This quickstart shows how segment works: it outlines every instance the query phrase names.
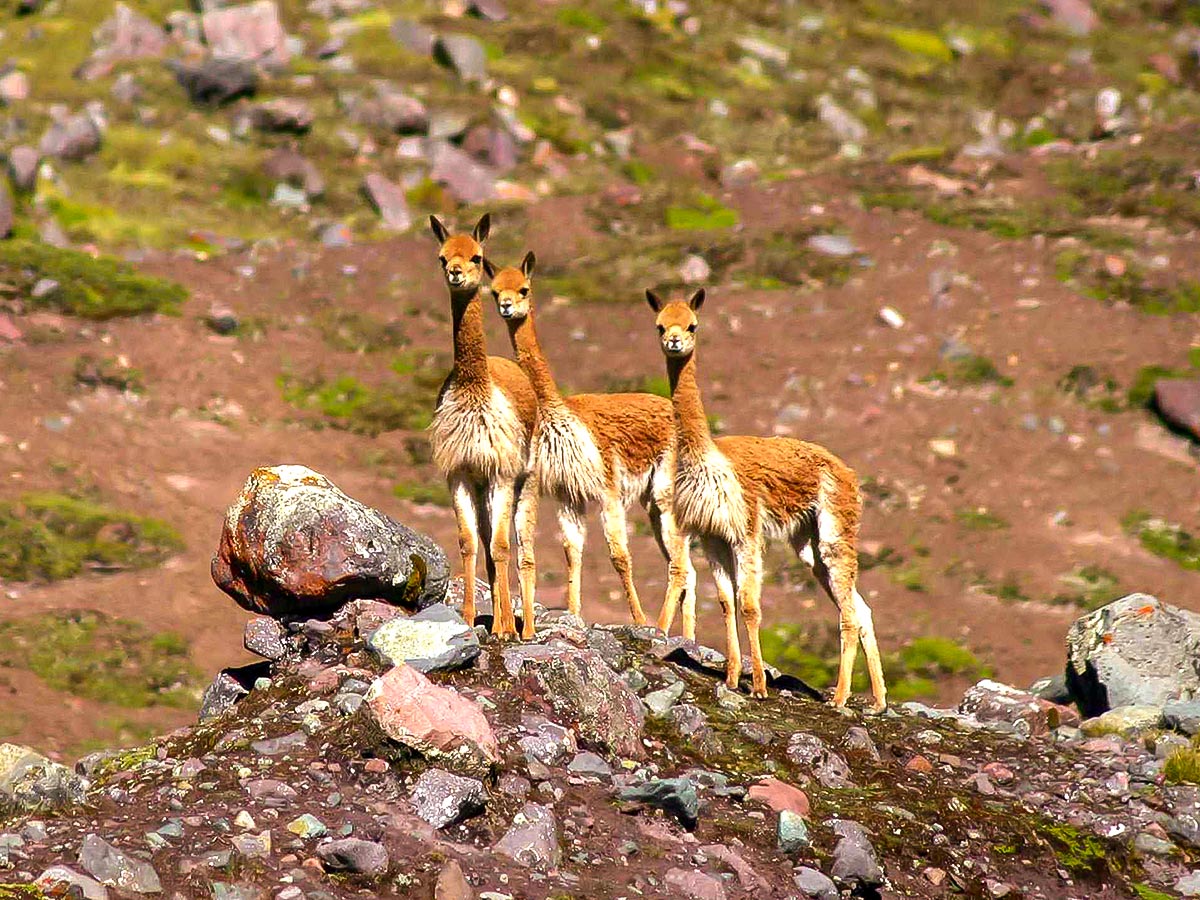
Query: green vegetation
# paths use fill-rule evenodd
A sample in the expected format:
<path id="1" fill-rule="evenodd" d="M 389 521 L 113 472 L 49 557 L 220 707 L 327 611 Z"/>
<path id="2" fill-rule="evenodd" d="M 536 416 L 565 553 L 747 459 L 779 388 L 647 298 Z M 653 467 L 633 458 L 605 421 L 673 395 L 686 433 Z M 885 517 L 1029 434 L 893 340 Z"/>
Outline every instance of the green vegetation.
<path id="1" fill-rule="evenodd" d="M 612 393 L 647 393 L 666 398 L 671 398 L 670 381 L 664 376 L 642 376 L 635 378 L 627 378 L 611 379 L 606 386 L 606 391 Z"/>
<path id="2" fill-rule="evenodd" d="M 975 586 L 985 593 L 1005 602 L 1024 602 L 1030 599 L 1024 590 L 1016 573 L 1009 572 L 998 582 L 989 577 L 981 577 L 975 581 Z"/>
<path id="3" fill-rule="evenodd" d="M 1158 556 L 1173 560 L 1186 570 L 1200 571 L 1200 541 L 1180 526 L 1152 516 L 1147 511 L 1133 511 L 1123 519 L 1122 524 L 1128 533 L 1138 538 L 1143 547 Z"/>
<path id="4" fill-rule="evenodd" d="M 1057 388 L 1087 406 L 1106 412 L 1119 412 L 1126 408 L 1125 399 L 1121 394 L 1120 386 L 1111 376 L 1090 365 L 1075 365 L 1057 383 Z"/>
<path id="5" fill-rule="evenodd" d="M 50 308 L 89 319 L 105 319 L 156 312 L 176 313 L 188 295 L 182 286 L 155 277 L 140 274 L 127 264 L 109 257 L 94 258 L 88 254 L 23 240 L 0 243 L 0 280 L 13 287 L 31 306 Z M 58 283 L 58 287 L 37 298 L 32 296 L 33 287 L 44 278 Z"/>
<path id="6" fill-rule="evenodd" d="M 182 540 L 174 529 L 164 522 L 119 511 L 90 500 L 52 493 L 25 494 L 18 502 L 0 505 L 0 578 L 18 581 L 39 579 L 56 580 L 72 577 L 89 565 L 100 569 L 143 568 L 158 564 L 171 554 L 183 548 Z"/>
<path id="7" fill-rule="evenodd" d="M 370 353 L 397 349 L 406 345 L 408 341 L 401 324 L 396 321 L 383 322 L 369 315 L 351 310 L 328 310 L 317 317 L 316 322 L 326 343 L 332 348 L 357 353 Z"/>
<path id="8" fill-rule="evenodd" d="M 5 666 L 30 670 L 55 689 L 83 698 L 130 708 L 188 705 L 196 701 L 199 685 L 199 674 L 190 663 L 188 643 L 182 636 L 172 632 L 151 633 L 142 624 L 92 611 L 58 611 L 0 623 L 0 658 Z"/>
<path id="9" fill-rule="evenodd" d="M 955 516 L 958 522 L 968 529 L 980 531 L 1000 530 L 1008 528 L 1009 524 L 1006 520 L 982 507 L 966 508 L 956 511 Z"/>
<path id="10" fill-rule="evenodd" d="M 405 482 L 394 485 L 393 492 L 396 497 L 417 504 L 429 504 L 449 508 L 452 504 L 452 499 L 447 485 L 441 481 L 428 481 L 430 482 L 413 483 Z"/>
<path id="11" fill-rule="evenodd" d="M 1135 408 L 1145 408 L 1150 406 L 1154 399 L 1155 385 L 1158 380 L 1194 377 L 1195 373 L 1156 365 L 1140 367 L 1134 378 L 1127 393 L 1127 401 L 1129 406 Z"/>
<path id="12" fill-rule="evenodd" d="M 1105 870 L 1109 863 L 1109 847 L 1101 838 L 1061 822 L 1044 822 L 1039 824 L 1038 833 L 1051 844 L 1057 859 L 1063 868 L 1077 874 L 1093 873 Z"/>
<path id="13" fill-rule="evenodd" d="M 1072 250 L 1059 253 L 1055 261 L 1057 278 L 1073 286 L 1085 296 L 1107 303 L 1123 302 L 1144 313 L 1158 315 L 1167 315 L 1200 312 L 1200 280 L 1186 278 L 1173 280 L 1166 274 L 1153 278 L 1142 267 L 1130 262 L 1117 274 L 1093 261 L 1091 254 Z"/>
<path id="14" fill-rule="evenodd" d="M 990 676 L 991 670 L 967 648 L 956 642 L 941 637 L 928 636 L 915 639 L 896 653 L 884 655 L 883 661 L 890 697 L 897 702 L 936 696 L 939 681 L 952 677 L 964 677 L 974 680 Z M 761 633 L 764 656 L 773 665 L 792 674 L 818 690 L 831 687 L 836 680 L 839 654 L 839 639 L 835 627 L 814 633 L 799 625 L 786 624 L 765 628 Z M 865 690 L 868 684 L 864 657 L 860 652 L 856 664 L 853 687 L 857 691 Z"/>
<path id="15" fill-rule="evenodd" d="M 926 383 L 937 382 L 955 387 L 971 387 L 991 384 L 1006 387 L 1012 386 L 1013 380 L 1000 372 L 992 361 L 985 357 L 973 354 L 945 360 L 943 366 L 921 380 Z"/>
<path id="16" fill-rule="evenodd" d="M 690 206 L 671 206 L 667 208 L 665 215 L 666 226 L 676 230 L 714 230 L 731 228 L 739 223 L 738 211 L 724 206 L 710 196 L 701 194 L 696 197 Z"/>
<path id="17" fill-rule="evenodd" d="M 924 572 L 918 563 L 914 562 L 902 568 L 896 568 L 891 573 L 892 579 L 899 585 L 910 591 L 917 592 L 925 592 L 927 588 L 924 579 Z"/>
<path id="18" fill-rule="evenodd" d="M 1166 782 L 1170 784 L 1189 784 L 1200 785 L 1200 751 L 1194 747 L 1185 747 L 1176 750 L 1168 756 L 1164 764 L 1163 773 Z"/>
<path id="19" fill-rule="evenodd" d="M 1140 900 L 1174 900 L 1174 896 L 1152 888 L 1147 885 L 1140 883 L 1135 883 L 1130 886 Z"/>
<path id="20" fill-rule="evenodd" d="M 1068 590 L 1054 597 L 1054 602 L 1077 606 L 1085 610 L 1093 610 L 1105 605 L 1120 595 L 1121 591 L 1118 578 L 1108 570 L 1096 565 L 1084 565 L 1058 578 Z"/>
<path id="21" fill-rule="evenodd" d="M 127 366 L 121 359 L 111 356 L 96 357 L 90 354 L 83 354 L 76 358 L 73 368 L 73 375 L 75 383 L 88 388 L 108 387 L 119 391 L 140 394 L 144 389 L 144 379 L 140 370 Z"/>
<path id="22" fill-rule="evenodd" d="M 284 400 L 298 409 L 317 411 L 333 427 L 372 436 L 395 430 L 419 430 L 427 427 L 431 419 L 434 397 L 429 390 L 416 390 L 412 387 L 393 384 L 380 387 L 370 387 L 349 374 L 327 382 L 322 377 L 301 378 L 284 374 L 279 376 L 278 381 Z"/>

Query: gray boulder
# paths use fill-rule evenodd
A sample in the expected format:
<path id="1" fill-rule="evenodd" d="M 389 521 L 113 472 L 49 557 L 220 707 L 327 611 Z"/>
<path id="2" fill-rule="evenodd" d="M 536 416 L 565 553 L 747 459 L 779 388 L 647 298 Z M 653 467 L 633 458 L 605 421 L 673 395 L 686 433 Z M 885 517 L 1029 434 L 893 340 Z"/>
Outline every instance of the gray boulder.
<path id="1" fill-rule="evenodd" d="M 494 852 L 507 857 L 521 865 L 531 868 L 552 869 L 558 867 L 561 857 L 556 820 L 550 808 L 534 803 L 526 803 L 514 819 L 512 826 L 494 847 Z"/>
<path id="2" fill-rule="evenodd" d="M 480 653 L 480 644 L 474 629 L 467 625 L 458 613 L 443 604 L 435 604 L 408 618 L 400 617 L 389 620 L 371 633 L 368 639 L 368 647 L 387 665 L 405 663 L 424 673 L 462 668 L 470 664 Z"/>
<path id="3" fill-rule="evenodd" d="M 1093 717 L 1119 706 L 1163 706 L 1170 700 L 1191 699 L 1200 689 L 1200 615 L 1165 604 L 1148 594 L 1131 594 L 1076 620 L 1067 634 L 1068 663 L 1066 675 L 1072 695 L 1086 717 Z"/>
<path id="4" fill-rule="evenodd" d="M 883 874 L 874 848 L 864 828 L 859 823 L 847 820 L 832 820 L 826 823 L 840 837 L 834 849 L 834 857 L 831 873 L 834 880 L 857 892 L 868 891 L 883 884 Z"/>
<path id="5" fill-rule="evenodd" d="M 49 896 L 74 896 L 81 897 L 85 900 L 108 900 L 109 894 L 106 888 L 97 881 L 62 865 L 56 865 L 47 869 L 34 881 L 34 885 Z"/>
<path id="6" fill-rule="evenodd" d="M 93 154 L 100 148 L 101 140 L 100 131 L 91 117 L 83 113 L 52 123 L 44 134 L 39 145 L 40 155 L 67 160 L 81 160 Z"/>
<path id="7" fill-rule="evenodd" d="M 405 192 L 402 188 L 379 173 L 370 173 L 364 178 L 363 189 L 369 201 L 379 214 L 383 228 L 394 231 L 404 231 L 411 227 L 413 220 Z"/>
<path id="8" fill-rule="evenodd" d="M 1163 722 L 1166 727 L 1173 728 L 1190 736 L 1200 733 L 1200 700 L 1168 702 L 1162 709 Z"/>
<path id="9" fill-rule="evenodd" d="M 83 801 L 89 786 L 88 781 L 61 765 L 24 746 L 4 742 L 0 747 L 0 814 L 10 811 L 52 810 Z"/>
<path id="10" fill-rule="evenodd" d="M 475 814 L 484 808 L 486 797 L 483 784 L 476 779 L 459 776 L 440 769 L 430 769 L 423 773 L 417 780 L 410 795 L 410 800 L 418 816 L 436 828 L 445 828 Z"/>
<path id="11" fill-rule="evenodd" d="M 653 806 L 662 809 L 675 817 L 689 830 L 694 829 L 698 823 L 699 811 L 699 798 L 695 785 L 688 776 L 678 778 L 649 780 L 641 784 L 628 787 L 621 790 L 618 796 L 622 801 Z"/>
<path id="12" fill-rule="evenodd" d="M 452 68 L 465 81 L 483 81 L 487 74 L 487 57 L 485 49 L 479 41 L 469 35 L 449 35 L 438 38 L 435 47 L 435 57 Z"/>
<path id="13" fill-rule="evenodd" d="M 327 611 L 356 598 L 372 598 L 422 609 L 443 599 L 449 573 L 444 553 L 434 542 L 346 495 L 326 478 L 304 466 L 289 465 L 255 469 L 227 515 L 217 554 L 211 565 L 214 582 L 246 610 L 272 616 Z"/>
<path id="14" fill-rule="evenodd" d="M 253 3 L 205 11 L 202 16 L 202 26 L 205 39 L 215 58 L 228 59 L 274 67 L 282 67 L 288 63 L 290 56 L 286 34 L 281 23 L 278 5 L 274 0 L 257 0 Z"/>
<path id="15" fill-rule="evenodd" d="M 145 894 L 161 892 L 162 886 L 156 871 L 150 864 L 121 851 L 94 834 L 89 834 L 84 838 L 79 854 L 79 864 L 98 881 L 121 891 Z"/>
<path id="16" fill-rule="evenodd" d="M 29 193 L 35 190 L 40 159 L 40 155 L 35 148 L 26 145 L 22 145 L 13 148 L 8 155 L 7 163 L 9 177 L 15 190 L 21 193 Z"/>
<path id="17" fill-rule="evenodd" d="M 379 843 L 361 839 L 347 838 L 322 845 L 317 848 L 317 855 L 327 868 L 337 871 L 344 871 L 371 876 L 382 875 L 388 868 L 390 861 L 387 849 Z"/>
<path id="18" fill-rule="evenodd" d="M 205 105 L 222 105 L 244 96 L 252 96 L 258 89 L 258 72 L 253 64 L 242 60 L 217 58 L 211 58 L 196 64 L 188 64 L 173 60 L 168 61 L 168 66 L 174 73 L 177 81 L 186 92 L 193 103 Z"/>

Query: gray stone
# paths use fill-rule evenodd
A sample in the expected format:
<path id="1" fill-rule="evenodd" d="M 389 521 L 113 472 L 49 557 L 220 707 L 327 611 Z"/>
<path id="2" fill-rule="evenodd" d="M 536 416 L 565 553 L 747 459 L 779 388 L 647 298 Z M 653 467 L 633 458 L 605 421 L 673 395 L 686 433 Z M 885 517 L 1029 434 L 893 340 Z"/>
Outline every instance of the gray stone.
<path id="1" fill-rule="evenodd" d="M 436 828 L 445 828 L 480 812 L 485 807 L 486 797 L 483 784 L 475 779 L 458 776 L 440 769 L 431 769 L 424 772 L 418 779 L 410 795 L 410 800 L 418 816 Z"/>
<path id="2" fill-rule="evenodd" d="M 449 573 L 446 558 L 437 543 L 346 495 L 327 479 L 304 466 L 287 465 L 256 469 L 228 513 L 212 568 L 213 580 L 244 609 L 273 616 L 326 611 L 355 598 L 366 597 L 418 608 L 428 607 L 444 597 Z"/>
<path id="3" fill-rule="evenodd" d="M 514 819 L 510 828 L 493 848 L 495 852 L 511 859 L 519 864 L 530 868 L 547 869 L 557 868 L 561 858 L 556 820 L 550 808 L 533 803 L 526 803 Z"/>
<path id="4" fill-rule="evenodd" d="M 672 897 L 683 897 L 689 900 L 725 900 L 726 894 L 722 881 L 699 870 L 674 867 L 665 872 L 664 881 Z"/>
<path id="5" fill-rule="evenodd" d="M 812 900 L 838 900 L 839 892 L 833 881 L 819 871 L 810 867 L 799 867 L 793 877 L 793 881 L 797 888 L 808 898 Z"/>
<path id="6" fill-rule="evenodd" d="M 1039 679 L 1030 686 L 1028 692 L 1037 698 L 1061 705 L 1066 705 L 1072 702 L 1070 693 L 1065 674 L 1059 674 Z"/>
<path id="7" fill-rule="evenodd" d="M 651 692 L 642 699 L 651 717 L 658 718 L 664 717 L 667 713 L 681 698 L 686 688 L 685 684 L 681 681 L 677 681 L 667 687 Z"/>
<path id="8" fill-rule="evenodd" d="M 836 788 L 851 786 L 850 769 L 846 761 L 822 740 L 814 735 L 799 732 L 792 735 L 789 740 L 786 752 L 791 761 L 810 770 L 820 783 L 825 787 Z"/>
<path id="9" fill-rule="evenodd" d="M 101 134 L 92 118 L 85 114 L 80 114 L 52 123 L 44 134 L 39 145 L 40 155 L 66 160 L 82 160 L 99 150 L 101 142 Z"/>
<path id="10" fill-rule="evenodd" d="M 163 888 L 153 865 L 124 853 L 94 834 L 89 834 L 84 838 L 79 854 L 79 863 L 89 874 L 102 883 L 120 890 L 138 893 L 159 893 Z"/>
<path id="11" fill-rule="evenodd" d="M 425 673 L 463 668 L 471 663 L 480 653 L 479 639 L 473 628 L 469 627 L 457 612 L 442 604 L 435 604 L 408 618 L 399 617 L 386 622 L 368 636 L 367 644 L 386 666 L 406 663 Z"/>
<path id="12" fill-rule="evenodd" d="M 213 57 L 191 65 L 170 59 L 167 64 L 193 103 L 207 105 L 223 105 L 241 97 L 253 95 L 257 90 L 259 81 L 257 69 L 251 62 Z"/>
<path id="13" fill-rule="evenodd" d="M 485 20 L 495 22 L 505 21 L 509 15 L 507 8 L 501 0 L 469 0 L 469 6 L 472 12 Z"/>
<path id="14" fill-rule="evenodd" d="M 828 94 L 823 94 L 818 97 L 817 104 L 819 120 L 833 133 L 835 137 L 844 142 L 861 143 L 868 135 L 868 129 L 860 120 L 844 109 Z"/>
<path id="15" fill-rule="evenodd" d="M 21 193 L 30 193 L 35 189 L 36 185 L 40 160 L 40 155 L 36 149 L 25 144 L 14 148 L 9 152 L 7 161 L 9 177 L 15 190 Z"/>
<path id="16" fill-rule="evenodd" d="M 1192 872 L 1176 881 L 1174 888 L 1177 893 L 1184 897 L 1200 897 L 1200 870 Z"/>
<path id="17" fill-rule="evenodd" d="M 532 733 L 519 739 L 518 743 L 528 762 L 537 762 L 546 766 L 559 766 L 578 750 L 574 734 L 568 729 L 541 717 L 523 716 L 521 726 Z"/>
<path id="18" fill-rule="evenodd" d="M 281 755 L 304 748 L 307 744 L 307 737 L 303 731 L 297 731 L 278 737 L 252 742 L 251 748 L 254 752 L 264 756 L 272 756 Z"/>
<path id="19" fill-rule="evenodd" d="M 346 871 L 371 876 L 382 875 L 388 868 L 390 861 L 388 852 L 384 846 L 378 843 L 361 839 L 347 838 L 318 846 L 316 853 L 328 868 L 337 871 Z"/>
<path id="20" fill-rule="evenodd" d="M 479 204 L 495 199 L 497 174 L 489 167 L 478 161 L 465 151 L 445 141 L 434 141 L 429 148 L 428 155 L 431 165 L 430 178 L 443 185 L 458 202 L 469 204 Z"/>
<path id="21" fill-rule="evenodd" d="M 257 0 L 248 4 L 209 10 L 202 14 L 201 23 L 205 40 L 211 49 L 213 57 L 272 67 L 284 67 L 290 59 L 290 48 L 280 18 L 278 4 L 273 0 Z"/>
<path id="22" fill-rule="evenodd" d="M 3 742 L 0 746 L 0 816 L 6 811 L 54 810 L 68 805 L 82 802 L 89 787 L 89 782 L 65 767 L 48 759 L 30 748 Z"/>
<path id="23" fill-rule="evenodd" d="M 201 701 L 198 717 L 201 722 L 218 716 L 235 705 L 240 699 L 249 693 L 246 687 L 242 685 L 240 681 L 227 671 L 221 671 L 204 691 Z"/>
<path id="24" fill-rule="evenodd" d="M 243 643 L 246 650 L 271 661 L 280 660 L 288 654 L 290 647 L 287 637 L 287 631 L 278 621 L 265 617 L 258 617 L 247 622 L 244 629 Z"/>
<path id="25" fill-rule="evenodd" d="M 674 816 L 689 830 L 694 829 L 698 823 L 699 809 L 699 798 L 694 784 L 688 776 L 678 778 L 649 780 L 641 784 L 623 788 L 619 793 L 619 799 L 626 802 L 638 803 L 660 808 Z"/>
<path id="26" fill-rule="evenodd" d="M 1200 440 L 1200 379 L 1181 379 L 1165 378 L 1156 381 L 1154 391 L 1154 408 L 1169 425 L 1186 433 L 1194 440 Z"/>
<path id="27" fill-rule="evenodd" d="M 1119 706 L 1163 706 L 1170 700 L 1191 697 L 1200 691 L 1200 615 L 1165 604 L 1147 594 L 1131 594 L 1078 619 L 1072 624 L 1067 637 L 1068 661 L 1067 674 L 1068 684 L 1084 715 L 1092 717 Z"/>
<path id="28" fill-rule="evenodd" d="M 408 50 L 420 56 L 431 56 L 434 50 L 436 36 L 433 30 L 418 22 L 402 19 L 396 19 L 392 24 L 390 31 L 394 39 Z"/>
<path id="29" fill-rule="evenodd" d="M 1166 727 L 1176 729 L 1190 736 L 1200 732 L 1200 700 L 1189 700 L 1185 701 L 1172 701 L 1167 703 L 1162 710 L 1163 721 Z"/>
<path id="30" fill-rule="evenodd" d="M 307 133 L 312 127 L 315 117 L 311 107 L 302 100 L 291 98 L 276 98 L 256 105 L 251 112 L 251 121 L 254 127 L 262 131 L 269 132 L 299 134 Z"/>
<path id="31" fill-rule="evenodd" d="M 789 55 L 788 50 L 763 40 L 749 36 L 739 36 L 734 39 L 735 45 L 746 54 L 769 66 L 779 69 L 785 69 L 789 62 Z"/>
<path id="32" fill-rule="evenodd" d="M 1099 25 L 1099 19 L 1087 0 L 1041 0 L 1042 7 L 1053 16 L 1057 22 L 1076 35 L 1086 35 Z"/>
<path id="33" fill-rule="evenodd" d="M 1138 834 L 1134 840 L 1133 845 L 1135 850 L 1142 854 L 1156 856 L 1168 856 L 1177 851 L 1176 846 L 1171 842 L 1149 833 L 1144 832 Z"/>
<path id="34" fill-rule="evenodd" d="M 851 238 L 845 235 L 835 234 L 817 234 L 809 237 L 806 241 L 806 245 L 811 249 L 824 255 L 836 257 L 847 257 L 852 256 L 859 252 Z"/>
<path id="35" fill-rule="evenodd" d="M 855 726 L 848 729 L 844 740 L 844 744 L 847 751 L 861 753 L 876 761 L 880 761 L 880 754 L 868 731 L 860 726 Z"/>
<path id="36" fill-rule="evenodd" d="M 272 847 L 271 834 L 269 830 L 256 834 L 240 834 L 232 837 L 231 842 L 236 852 L 247 859 L 266 859 L 271 855 Z"/>
<path id="37" fill-rule="evenodd" d="M 47 869 L 34 881 L 34 885 L 50 896 L 72 896 L 71 889 L 77 889 L 85 900 L 108 900 L 109 894 L 105 886 L 93 879 L 62 865 L 56 865 Z"/>
<path id="38" fill-rule="evenodd" d="M 471 82 L 483 81 L 487 75 L 487 54 L 481 42 L 467 35 L 446 35 L 438 38 L 435 47 L 435 54 L 443 63 L 452 67 L 463 80 Z"/>
<path id="39" fill-rule="evenodd" d="M 584 751 L 577 754 L 566 767 L 571 774 L 609 778 L 612 772 L 611 768 L 607 762 L 597 754 L 588 751 Z"/>
<path id="40" fill-rule="evenodd" d="M 868 890 L 883 885 L 883 875 L 873 846 L 865 830 L 859 823 L 846 820 L 832 820 L 827 823 L 840 838 L 834 849 L 834 857 L 831 873 L 834 880 L 854 890 Z"/>
<path id="41" fill-rule="evenodd" d="M 363 188 L 367 197 L 380 216 L 383 227 L 395 231 L 404 231 L 411 227 L 413 220 L 407 201 L 405 191 L 398 185 L 378 173 L 370 173 L 364 179 Z"/>
<path id="42" fill-rule="evenodd" d="M 1100 736 L 1114 733 L 1126 738 L 1146 730 L 1159 727 L 1162 720 L 1162 709 L 1156 706 L 1122 706 L 1110 710 L 1098 716 L 1084 720 L 1080 725 L 1081 730 L 1088 736 Z"/>
<path id="43" fill-rule="evenodd" d="M 290 148 L 280 147 L 265 160 L 263 168 L 264 173 L 275 180 L 302 189 L 308 199 L 316 199 L 324 194 L 326 188 L 325 181 L 316 165 L 296 151 Z"/>
<path id="44" fill-rule="evenodd" d="M 124 3 L 118 2 L 115 7 L 113 16 L 101 24 L 93 35 L 97 48 L 77 74 L 86 81 L 106 76 L 112 72 L 114 64 L 121 61 L 161 57 L 167 50 L 168 38 L 163 29 L 147 18 L 135 12 Z"/>
<path id="45" fill-rule="evenodd" d="M 790 810 L 780 810 L 777 826 L 777 835 L 778 845 L 781 851 L 787 854 L 794 854 L 811 846 L 811 840 L 806 822 L 802 816 Z"/>

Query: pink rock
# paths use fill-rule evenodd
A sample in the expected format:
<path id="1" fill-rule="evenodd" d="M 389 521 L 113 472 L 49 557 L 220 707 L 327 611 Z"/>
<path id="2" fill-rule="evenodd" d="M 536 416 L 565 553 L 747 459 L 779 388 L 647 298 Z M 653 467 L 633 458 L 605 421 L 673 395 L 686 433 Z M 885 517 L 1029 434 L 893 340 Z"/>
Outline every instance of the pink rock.
<path id="1" fill-rule="evenodd" d="M 810 801 L 804 791 L 774 777 L 768 777 L 751 786 L 748 793 L 749 799 L 764 803 L 776 812 L 789 811 L 806 818 L 810 815 Z"/>
<path id="2" fill-rule="evenodd" d="M 500 760 L 498 743 L 489 723 L 477 706 L 451 689 L 437 686 L 414 668 L 401 664 L 373 682 L 365 697 L 364 707 L 378 728 L 391 739 L 412 748 L 428 757 L 443 760 L 468 770 L 488 770 Z"/>
<path id="3" fill-rule="evenodd" d="M 1042 0 L 1042 6 L 1054 17 L 1055 21 L 1073 33 L 1081 35 L 1088 34 L 1098 26 L 1099 20 L 1088 0 Z"/>
<path id="4" fill-rule="evenodd" d="M 9 104 L 27 99 L 30 91 L 29 79 L 25 73 L 18 70 L 14 70 L 0 77 L 0 98 L 5 104 Z"/>
<path id="5" fill-rule="evenodd" d="M 383 226 L 389 230 L 402 231 L 407 230 L 412 224 L 413 220 L 404 190 L 398 185 L 378 173 L 368 173 L 364 180 L 364 190 L 368 198 L 379 214 Z"/>
<path id="6" fill-rule="evenodd" d="M 1038 698 L 1031 694 L 991 680 L 983 680 L 968 690 L 959 705 L 958 710 L 965 715 L 971 715 L 983 722 L 1005 722 L 1028 729 L 1028 733 L 1034 735 L 1044 734 L 1062 724 L 1066 724 L 1065 719 L 1071 718 L 1069 709 Z"/>
<path id="7" fill-rule="evenodd" d="M 22 339 L 23 334 L 10 317 L 0 313 L 0 341 L 7 342 L 15 342 Z"/>
<path id="8" fill-rule="evenodd" d="M 210 10 L 203 15 L 202 24 L 205 39 L 215 57 L 258 63 L 270 67 L 281 67 L 287 64 L 290 57 L 285 32 L 280 20 L 278 4 L 272 0 L 257 0 L 249 4 Z"/>
<path id="9" fill-rule="evenodd" d="M 726 895 L 723 885 L 719 880 L 700 871 L 672 868 L 665 874 L 665 884 L 675 896 L 689 898 L 693 900 L 725 900 Z"/>
<path id="10" fill-rule="evenodd" d="M 1200 439 L 1200 379 L 1160 379 L 1155 386 L 1155 404 L 1161 416 L 1170 424 L 1189 433 L 1195 438 Z"/>

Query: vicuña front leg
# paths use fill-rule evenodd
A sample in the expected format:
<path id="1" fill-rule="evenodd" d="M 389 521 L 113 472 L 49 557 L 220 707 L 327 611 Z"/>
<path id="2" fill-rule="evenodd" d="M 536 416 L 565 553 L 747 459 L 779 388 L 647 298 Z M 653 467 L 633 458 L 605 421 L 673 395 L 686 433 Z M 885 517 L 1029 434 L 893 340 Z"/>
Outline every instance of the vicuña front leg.
<path id="1" fill-rule="evenodd" d="M 523 614 L 521 636 L 525 640 L 531 640 L 535 635 L 535 617 L 534 608 L 536 585 L 535 542 L 539 489 L 535 476 L 530 475 L 522 483 L 516 500 L 514 520 L 517 539 L 518 566 Z"/>
<path id="2" fill-rule="evenodd" d="M 510 536 L 514 497 L 514 485 L 511 481 L 493 482 L 489 494 L 489 506 L 491 530 L 491 557 L 494 571 L 492 587 L 493 599 L 493 615 L 492 634 L 500 638 L 517 637 L 517 632 L 509 584 Z"/>
<path id="3" fill-rule="evenodd" d="M 746 625 L 752 664 L 752 696 L 759 699 L 766 699 L 767 687 L 760 640 L 762 569 L 763 543 L 761 535 L 757 535 L 740 548 L 737 555 L 737 574 L 738 596 Z"/>
<path id="4" fill-rule="evenodd" d="M 559 505 L 558 517 L 567 570 L 567 599 L 568 611 L 575 615 L 581 615 L 581 581 L 583 549 L 586 537 L 586 526 L 584 520 L 584 509 L 582 505 L 564 502 Z"/>
<path id="5" fill-rule="evenodd" d="M 474 626 L 476 614 L 475 581 L 478 518 L 476 506 L 474 485 L 462 477 L 452 477 L 449 484 L 457 526 L 463 576 L 463 598 L 462 615 L 468 626 Z"/>
<path id="6" fill-rule="evenodd" d="M 628 548 L 628 538 L 624 505 L 614 491 L 606 497 L 602 511 L 602 522 L 612 564 L 621 580 L 633 622 L 638 625 L 644 625 L 647 621 L 639 599 L 634 582 L 631 557 Z"/>
<path id="7" fill-rule="evenodd" d="M 707 554 L 720 605 L 724 619 L 726 635 L 726 685 L 731 690 L 738 690 L 741 674 L 741 652 L 737 626 L 735 606 L 732 555 L 726 550 L 715 552 L 709 550 Z"/>

